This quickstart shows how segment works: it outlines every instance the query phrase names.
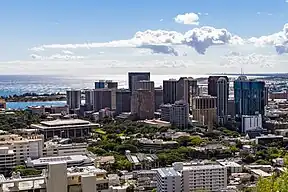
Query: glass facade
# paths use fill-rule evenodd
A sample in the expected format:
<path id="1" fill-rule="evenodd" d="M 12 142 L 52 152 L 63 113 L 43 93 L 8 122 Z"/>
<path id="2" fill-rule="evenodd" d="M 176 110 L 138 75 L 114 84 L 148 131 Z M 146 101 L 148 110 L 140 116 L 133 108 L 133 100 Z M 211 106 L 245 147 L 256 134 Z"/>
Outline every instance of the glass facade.
<path id="1" fill-rule="evenodd" d="M 265 82 L 257 81 L 251 81 L 247 80 L 243 81 L 241 80 L 238 80 L 234 81 L 234 91 L 235 109 L 236 115 L 237 117 L 241 117 L 243 115 L 254 115 L 258 113 L 262 115 L 264 115 L 265 98 L 264 99 Z"/>

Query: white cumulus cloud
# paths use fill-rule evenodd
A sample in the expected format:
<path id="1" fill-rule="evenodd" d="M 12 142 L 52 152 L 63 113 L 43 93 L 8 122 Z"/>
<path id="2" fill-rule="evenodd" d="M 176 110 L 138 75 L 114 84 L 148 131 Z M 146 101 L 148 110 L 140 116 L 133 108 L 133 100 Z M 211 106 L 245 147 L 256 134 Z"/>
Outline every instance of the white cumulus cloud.
<path id="1" fill-rule="evenodd" d="M 189 25 L 199 25 L 199 18 L 198 14 L 194 13 L 190 12 L 192 13 L 186 13 L 181 15 L 181 14 L 178 15 L 174 18 L 175 22 L 182 24 Z"/>
<path id="2" fill-rule="evenodd" d="M 282 30 L 278 32 L 269 35 L 258 37 L 253 37 L 247 40 L 251 43 L 257 46 L 274 46 L 278 54 L 288 53 L 288 23 L 284 25 Z"/>
<path id="3" fill-rule="evenodd" d="M 39 49 L 43 50 L 52 49 L 81 49 L 85 48 L 87 49 L 104 47 L 109 48 L 116 47 L 120 48 L 131 47 L 138 47 L 145 46 L 149 45 L 149 48 L 153 50 L 155 47 L 159 52 L 159 46 L 163 47 L 167 46 L 164 51 L 160 51 L 163 53 L 171 54 L 171 45 L 183 45 L 194 48 L 199 54 L 205 54 L 206 50 L 211 46 L 216 45 L 222 45 L 227 44 L 236 45 L 243 44 L 244 40 L 240 37 L 231 33 L 225 29 L 219 29 L 212 27 L 205 26 L 198 28 L 194 28 L 184 33 L 174 31 L 158 30 L 152 30 L 140 31 L 135 34 L 131 39 L 124 40 L 120 40 L 112 41 L 104 43 L 94 43 L 72 44 L 57 44 L 43 45 L 38 47 L 34 47 L 29 50 L 35 50 Z M 176 56 L 178 54 L 172 54 Z"/>

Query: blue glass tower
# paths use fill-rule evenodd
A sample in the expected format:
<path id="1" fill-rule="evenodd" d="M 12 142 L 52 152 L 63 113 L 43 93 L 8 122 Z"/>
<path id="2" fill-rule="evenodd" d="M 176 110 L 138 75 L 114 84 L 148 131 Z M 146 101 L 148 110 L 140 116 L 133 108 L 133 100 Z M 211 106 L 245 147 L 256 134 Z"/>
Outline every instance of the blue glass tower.
<path id="1" fill-rule="evenodd" d="M 95 83 L 95 89 L 105 88 L 105 81 L 98 81 L 96 82 Z"/>
<path id="2" fill-rule="evenodd" d="M 243 115 L 254 115 L 258 113 L 262 115 L 264 115 L 265 98 L 264 99 L 265 82 L 249 80 L 244 76 L 240 76 L 235 82 L 234 80 L 234 91 L 235 111 L 236 117 L 240 117 Z"/>

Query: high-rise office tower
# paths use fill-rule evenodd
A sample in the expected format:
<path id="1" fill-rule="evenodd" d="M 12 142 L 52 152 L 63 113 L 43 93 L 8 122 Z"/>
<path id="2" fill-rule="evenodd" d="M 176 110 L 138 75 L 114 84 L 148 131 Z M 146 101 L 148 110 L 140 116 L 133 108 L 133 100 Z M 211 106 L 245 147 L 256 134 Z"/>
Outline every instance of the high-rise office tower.
<path id="1" fill-rule="evenodd" d="M 193 102 L 192 98 L 198 95 L 198 89 L 197 80 L 192 78 L 193 77 L 182 77 L 178 80 L 177 85 L 177 100 L 182 100 L 186 101 L 189 105 L 189 108 L 190 110 L 193 104 L 191 103 Z"/>
<path id="2" fill-rule="evenodd" d="M 93 110 L 93 90 L 91 89 L 86 89 L 88 90 L 84 90 L 85 100 L 85 110 L 89 110 L 87 111 Z"/>
<path id="3" fill-rule="evenodd" d="M 136 84 L 136 89 L 139 90 L 137 89 L 142 89 L 150 91 L 151 95 L 150 98 L 151 96 L 151 104 L 150 104 L 154 111 L 155 109 L 155 86 L 154 81 L 145 80 L 141 80 L 142 81 L 138 81 Z"/>
<path id="4" fill-rule="evenodd" d="M 118 87 L 118 82 L 109 80 L 107 80 L 106 83 L 106 87 L 110 89 L 117 89 Z"/>
<path id="5" fill-rule="evenodd" d="M 241 118 L 243 114 L 244 115 L 252 115 L 259 114 L 264 115 L 265 99 L 264 95 L 265 89 L 265 82 L 259 81 L 248 80 L 246 76 L 241 76 L 236 80 L 234 82 L 234 89 L 235 111 L 235 116 Z"/>
<path id="6" fill-rule="evenodd" d="M 138 89 L 132 93 L 131 104 L 131 113 L 141 120 L 149 119 L 153 119 L 154 117 L 154 99 L 153 101 L 154 95 L 154 91 L 153 93 L 147 89 Z"/>
<path id="7" fill-rule="evenodd" d="M 170 79 L 168 80 L 164 80 L 163 83 L 163 103 L 166 104 L 170 103 L 171 104 L 175 103 L 175 102 L 177 99 L 177 82 L 179 82 L 175 79 Z"/>
<path id="8" fill-rule="evenodd" d="M 107 107 L 111 109 L 113 97 L 112 90 L 110 89 L 104 88 L 102 89 L 97 89 L 93 90 L 93 109 L 94 111 L 98 111 Z M 115 96 L 116 98 L 116 95 Z"/>
<path id="9" fill-rule="evenodd" d="M 106 82 L 104 80 L 100 80 L 96 82 L 95 83 L 95 89 L 98 89 L 105 88 L 105 86 Z"/>
<path id="10" fill-rule="evenodd" d="M 137 86 L 137 82 L 143 80 L 150 80 L 150 72 L 129 72 L 128 75 L 128 79 L 129 89 L 131 92 L 131 93 L 137 89 L 136 86 Z"/>
<path id="11" fill-rule="evenodd" d="M 80 109 L 81 101 L 81 90 L 67 90 L 66 93 L 66 98 L 67 104 L 70 110 L 73 110 Z"/>
<path id="12" fill-rule="evenodd" d="M 170 118 L 170 123 L 175 126 L 183 129 L 188 127 L 189 111 L 189 106 L 187 102 L 183 100 L 179 100 L 181 101 L 176 101 L 173 105 L 172 103 Z"/>
<path id="13" fill-rule="evenodd" d="M 155 111 L 160 108 L 161 104 L 163 104 L 163 91 L 162 87 L 157 87 L 156 89 L 155 87 L 154 93 L 155 107 Z"/>
<path id="14" fill-rule="evenodd" d="M 218 124 L 223 125 L 227 122 L 228 111 L 228 107 L 229 89 L 229 83 L 226 78 L 220 77 L 217 82 L 217 118 Z"/>
<path id="15" fill-rule="evenodd" d="M 193 97 L 193 103 L 192 110 L 193 118 L 203 124 L 208 126 L 208 131 L 212 131 L 214 123 L 216 123 L 216 115 L 217 111 L 216 104 L 216 97 L 205 95 L 207 96 L 199 96 Z"/>
<path id="16" fill-rule="evenodd" d="M 225 78 L 227 82 L 229 82 L 229 78 L 226 76 L 209 76 L 208 81 L 208 95 L 215 96 L 217 96 L 217 82 L 220 77 L 221 77 Z"/>
<path id="17" fill-rule="evenodd" d="M 269 95 L 269 87 L 265 86 L 264 93 L 264 105 L 267 106 L 268 105 Z"/>
<path id="18" fill-rule="evenodd" d="M 118 82 L 112 81 L 106 81 L 106 88 L 111 89 L 112 93 L 111 91 L 112 97 L 111 110 L 115 111 L 116 109 L 116 104 L 117 106 L 116 99 L 116 94 L 118 87 Z"/>
<path id="19" fill-rule="evenodd" d="M 119 114 L 123 112 L 130 112 L 131 110 L 131 93 L 129 89 L 118 89 L 116 93 L 116 114 Z"/>

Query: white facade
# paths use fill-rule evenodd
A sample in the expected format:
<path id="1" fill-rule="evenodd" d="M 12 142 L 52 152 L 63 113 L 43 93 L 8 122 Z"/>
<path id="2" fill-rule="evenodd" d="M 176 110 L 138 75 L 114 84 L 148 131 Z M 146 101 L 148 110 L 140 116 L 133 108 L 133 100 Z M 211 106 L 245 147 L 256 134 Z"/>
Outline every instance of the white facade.
<path id="1" fill-rule="evenodd" d="M 22 164 L 23 164 L 25 160 L 29 157 L 33 159 L 41 157 L 43 153 L 43 146 L 44 140 L 43 136 L 39 135 L 33 135 L 25 138 L 18 135 L 1 135 L 0 138 L 0 146 L 3 147 L 7 147 L 15 153 L 16 163 L 17 165 Z"/>
<path id="2" fill-rule="evenodd" d="M 253 130 L 258 129 L 260 129 L 258 128 L 262 129 L 262 118 L 261 114 L 257 115 L 242 115 L 242 119 L 241 124 L 242 133 L 247 133 L 245 132 Z"/>
<path id="3" fill-rule="evenodd" d="M 15 167 L 16 163 L 16 157 L 14 152 L 7 147 L 0 147 L 0 172 L 4 173 L 9 172 Z"/>
<path id="4" fill-rule="evenodd" d="M 157 192 L 181 192 L 202 191 L 200 190 L 209 191 L 219 191 L 222 189 L 227 187 L 227 167 L 216 164 L 212 165 L 198 165 L 186 166 L 182 163 L 173 163 L 173 167 L 169 168 L 163 168 L 157 169 L 156 179 L 157 177 Z"/>
<path id="5" fill-rule="evenodd" d="M 196 166 L 189 166 L 185 167 L 184 165 L 182 172 L 183 192 L 200 191 L 198 190 L 211 191 L 219 191 L 219 190 L 227 187 L 227 171 L 226 167 L 219 165 L 198 165 Z"/>
<path id="6" fill-rule="evenodd" d="M 87 152 L 87 146 L 89 146 L 85 143 L 80 143 L 64 144 L 60 144 L 53 142 L 49 141 L 45 143 L 45 146 L 43 150 L 43 156 L 47 157 L 52 156 L 62 156 L 79 155 L 85 155 Z"/>
<path id="7" fill-rule="evenodd" d="M 181 174 L 173 169 L 174 168 L 159 168 L 161 169 L 156 169 L 157 173 L 156 175 L 157 185 L 157 192 L 181 192 L 182 189 L 181 184 Z"/>

